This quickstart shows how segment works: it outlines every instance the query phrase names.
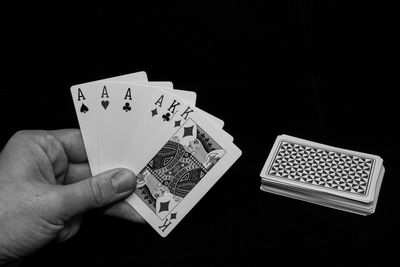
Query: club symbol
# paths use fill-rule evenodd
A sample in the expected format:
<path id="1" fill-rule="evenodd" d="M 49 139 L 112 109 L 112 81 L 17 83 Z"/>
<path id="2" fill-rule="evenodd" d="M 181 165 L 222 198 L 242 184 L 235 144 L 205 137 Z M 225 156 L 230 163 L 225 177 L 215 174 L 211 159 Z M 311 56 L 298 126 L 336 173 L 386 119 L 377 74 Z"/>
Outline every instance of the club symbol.
<path id="1" fill-rule="evenodd" d="M 167 113 L 162 116 L 164 122 L 165 121 L 170 121 L 170 115 L 171 117 L 170 113 Z"/>
<path id="2" fill-rule="evenodd" d="M 86 105 L 82 103 L 82 105 L 80 109 L 80 112 L 84 113 L 84 114 L 89 111 L 89 109 Z"/>
<path id="3" fill-rule="evenodd" d="M 130 103 L 126 102 L 128 103 L 125 103 L 124 107 L 123 105 L 123 110 L 126 112 L 130 111 L 131 109 Z"/>

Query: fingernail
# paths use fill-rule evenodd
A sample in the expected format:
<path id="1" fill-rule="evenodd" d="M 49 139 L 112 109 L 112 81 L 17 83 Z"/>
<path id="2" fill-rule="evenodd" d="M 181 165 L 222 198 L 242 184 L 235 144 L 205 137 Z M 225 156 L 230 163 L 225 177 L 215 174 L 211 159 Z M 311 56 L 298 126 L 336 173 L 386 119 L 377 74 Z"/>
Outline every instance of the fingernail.
<path id="1" fill-rule="evenodd" d="M 116 193 L 121 193 L 129 191 L 133 189 L 134 189 L 135 186 L 134 173 L 128 170 L 121 170 L 112 176 L 111 181 L 112 184 L 116 191 Z"/>

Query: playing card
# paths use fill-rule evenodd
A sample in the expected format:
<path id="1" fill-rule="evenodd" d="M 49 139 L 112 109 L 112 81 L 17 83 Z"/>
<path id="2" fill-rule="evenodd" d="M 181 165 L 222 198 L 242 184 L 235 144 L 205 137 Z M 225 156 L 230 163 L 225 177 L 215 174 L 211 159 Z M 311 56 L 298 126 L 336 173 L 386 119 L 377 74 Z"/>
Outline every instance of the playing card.
<path id="1" fill-rule="evenodd" d="M 240 157 L 241 152 L 227 137 L 222 129 L 217 128 L 196 109 L 183 103 L 175 98 L 169 99 L 164 93 L 164 98 L 170 106 L 163 109 L 170 112 L 169 120 L 162 120 L 163 115 L 165 119 L 165 112 L 153 116 L 160 116 L 162 122 L 167 123 L 172 131 L 169 137 L 162 139 L 163 144 L 155 151 L 149 161 L 141 166 L 131 162 L 133 171 L 140 167 L 137 189 L 126 201 L 136 209 L 141 215 L 164 238 L 182 219 L 236 160 Z M 177 111 L 178 106 L 173 100 L 179 101 L 183 107 Z M 157 109 L 162 109 L 162 105 Z"/>
<path id="2" fill-rule="evenodd" d="M 182 124 L 183 120 L 181 119 L 174 120 L 175 115 L 180 112 L 186 116 L 196 109 L 196 113 L 200 113 L 203 117 L 211 122 L 216 128 L 220 127 L 201 110 L 195 107 L 190 103 L 186 102 L 173 92 L 169 92 L 162 89 L 158 89 L 153 96 L 153 98 L 147 112 L 143 117 L 142 124 L 146 126 L 146 128 L 141 134 L 141 138 L 137 138 L 135 143 L 131 144 L 130 151 L 136 151 L 134 155 L 137 155 L 133 158 L 131 157 L 127 158 L 130 160 L 129 167 L 135 167 L 135 170 L 140 169 L 154 154 L 163 144 L 164 140 L 170 136 L 174 130 Z M 226 133 L 225 133 L 227 140 L 233 142 L 233 137 Z"/>
<path id="3" fill-rule="evenodd" d="M 89 90 L 97 91 L 98 102 L 96 106 L 97 118 L 98 139 L 99 147 L 98 154 L 99 164 L 98 173 L 116 167 L 120 167 L 126 154 L 130 152 L 126 150 L 131 140 L 136 138 L 136 133 L 140 130 L 139 123 L 142 119 L 142 115 L 149 102 L 151 96 L 156 87 L 148 84 L 160 84 L 151 82 L 145 83 L 136 83 L 110 81 L 96 82 L 88 84 Z M 189 94 L 176 90 L 174 93 L 185 97 L 192 96 L 188 101 L 195 101 L 195 94 Z"/>
<path id="4" fill-rule="evenodd" d="M 137 159 L 133 160 L 131 156 L 126 158 L 130 160 L 130 167 L 132 167 L 132 162 L 138 163 L 135 167 L 144 165 L 149 160 L 148 156 L 152 156 L 159 147 L 160 138 L 159 137 L 160 134 L 168 134 L 164 129 L 166 126 L 171 124 L 173 116 L 183 107 L 187 104 L 191 106 L 195 106 L 192 103 L 188 102 L 177 93 L 179 90 L 168 91 L 163 88 L 157 88 L 157 90 L 153 97 L 147 110 L 142 117 L 142 121 L 136 127 L 141 130 L 129 146 L 128 153 L 135 155 Z M 220 123 L 198 108 L 196 111 L 200 113 L 216 127 L 221 127 Z M 233 137 L 227 134 L 227 139 L 233 141 Z M 163 103 L 167 103 L 171 100 L 170 106 L 166 107 Z M 170 130 L 179 125 L 169 127 Z M 120 166 L 127 166 L 126 163 Z M 174 97 L 175 102 L 172 101 Z"/>
<path id="5" fill-rule="evenodd" d="M 310 193 L 306 194 L 295 192 L 287 191 L 279 188 L 263 186 L 262 185 L 261 190 L 266 192 L 276 194 L 282 196 L 291 198 L 323 206 L 344 211 L 349 212 L 355 213 L 361 215 L 366 215 L 374 212 L 375 208 L 367 209 L 363 211 L 346 206 L 340 206 L 328 201 L 326 201 L 322 199 L 316 198 L 311 194 Z"/>
<path id="6" fill-rule="evenodd" d="M 363 215 L 367 215 L 371 214 L 375 212 L 378 200 L 380 190 L 385 170 L 383 166 L 382 167 L 379 175 L 378 182 L 374 196 L 374 201 L 368 204 L 364 204 L 356 201 L 353 201 L 349 199 L 341 198 L 324 194 L 317 194 L 313 191 L 290 189 L 283 187 L 277 187 L 275 183 L 270 185 L 266 183 L 261 185 L 261 190 L 267 192 L 308 202 L 328 207 L 358 214 Z"/>
<path id="7" fill-rule="evenodd" d="M 98 106 L 95 99 L 98 95 L 90 89 L 84 94 L 90 96 L 87 100 L 85 96 L 78 98 L 78 87 L 81 88 L 80 92 L 82 95 L 82 90 L 87 91 L 81 87 L 88 87 L 93 83 L 104 81 L 115 81 L 135 83 L 145 83 L 150 85 L 159 86 L 166 88 L 172 88 L 173 84 L 170 82 L 148 82 L 146 72 L 142 71 L 138 72 L 109 78 L 82 84 L 71 87 L 71 92 L 73 96 L 75 107 L 77 114 L 87 153 L 89 163 L 93 174 L 97 174 L 99 172 L 99 168 L 98 141 L 98 134 L 95 130 L 97 126 L 97 111 L 92 110 Z M 88 105 L 91 105 L 92 112 L 88 115 L 82 117 L 81 108 L 84 114 L 89 109 Z M 78 99 L 83 100 L 84 97 L 85 99 L 83 107 L 78 107 Z"/>
<path id="8" fill-rule="evenodd" d="M 86 109 L 91 105 L 92 112 L 82 119 L 78 110 L 78 101 L 74 101 L 81 128 L 82 133 L 84 137 L 88 157 L 93 175 L 116 166 L 120 166 L 124 158 L 127 145 L 127 134 L 132 138 L 135 131 L 127 129 L 123 130 L 120 126 L 129 125 L 132 127 L 137 128 L 133 121 L 129 121 L 129 116 L 126 115 L 121 117 L 119 113 L 124 112 L 130 112 L 132 99 L 124 102 L 122 107 L 116 116 L 108 116 L 111 114 L 115 114 L 113 106 L 116 103 L 110 99 L 111 95 L 115 93 L 97 84 L 103 82 L 121 82 L 129 84 L 138 83 L 144 85 L 149 85 L 161 87 L 167 90 L 172 90 L 173 84 L 170 82 L 157 82 L 137 81 L 134 79 L 147 79 L 146 72 L 135 73 L 82 84 L 74 86 L 71 90 L 79 87 L 82 95 L 82 90 L 86 92 L 79 100 L 85 99 L 82 109 L 86 114 Z M 174 90 L 175 93 L 190 103 L 195 104 L 196 96 L 195 92 L 180 90 Z M 222 127 L 223 122 L 210 114 L 206 114 L 218 127 Z M 124 98 L 131 98 L 128 92 L 122 97 L 117 95 L 117 101 L 121 101 Z M 98 132 L 93 131 L 98 125 L 106 125 L 108 126 Z M 124 142 L 123 149 L 119 150 L 117 145 L 114 148 L 115 142 Z M 116 132 L 124 136 L 120 136 L 120 138 L 116 138 L 116 133 L 115 128 L 111 126 L 114 125 L 120 130 Z M 75 90 L 74 100 L 78 100 L 77 93 Z M 121 94 L 121 90 L 117 90 L 116 94 Z M 89 100 L 84 95 L 90 95 Z M 96 102 L 97 97 L 101 100 Z M 96 111 L 92 110 L 96 107 Z M 98 167 L 101 166 L 101 171 Z M 100 147 L 101 151 L 97 148 Z"/>
<path id="9" fill-rule="evenodd" d="M 73 86 L 71 90 L 91 169 L 93 174 L 115 167 L 126 167 L 138 174 L 138 185 L 136 191 L 127 200 L 152 226 L 160 235 L 165 236 L 172 230 L 213 185 L 240 156 L 241 152 L 232 142 L 234 138 L 223 130 L 224 121 L 196 107 L 196 92 L 173 89 L 172 82 L 148 82 L 146 72 L 140 72 Z"/>
<path id="10" fill-rule="evenodd" d="M 201 110 L 205 116 L 206 117 L 210 119 L 216 126 L 217 128 L 221 128 L 221 130 L 224 126 L 224 121 L 207 112 L 203 110 Z"/>
<path id="11" fill-rule="evenodd" d="M 71 86 L 71 92 L 82 135 L 84 141 L 89 164 L 91 169 L 92 173 L 98 173 L 98 153 L 97 120 L 97 114 L 94 110 L 96 106 L 96 92 L 88 90 L 82 87 L 89 83 L 82 84 Z M 132 81 L 147 81 L 147 73 L 143 72 L 139 72 L 112 78 L 108 78 L 112 80 L 117 80 L 120 78 L 124 79 L 128 79 Z"/>
<path id="12" fill-rule="evenodd" d="M 92 109 L 94 105 L 94 95 L 90 94 L 93 92 L 88 91 L 77 86 L 75 87 L 71 87 L 71 92 L 74 104 L 75 109 L 78 119 L 82 135 L 85 145 L 89 164 L 91 169 L 93 170 L 97 169 L 98 165 L 97 158 L 97 143 L 96 118 L 96 113 Z"/>
<path id="13" fill-rule="evenodd" d="M 305 190 L 312 190 L 319 193 L 324 193 L 348 198 L 358 202 L 371 203 L 374 199 L 375 186 L 382 166 L 382 160 L 379 156 L 338 148 L 317 143 L 285 135 L 280 135 L 277 138 L 260 175 L 266 181 L 282 185 L 283 184 Z"/>

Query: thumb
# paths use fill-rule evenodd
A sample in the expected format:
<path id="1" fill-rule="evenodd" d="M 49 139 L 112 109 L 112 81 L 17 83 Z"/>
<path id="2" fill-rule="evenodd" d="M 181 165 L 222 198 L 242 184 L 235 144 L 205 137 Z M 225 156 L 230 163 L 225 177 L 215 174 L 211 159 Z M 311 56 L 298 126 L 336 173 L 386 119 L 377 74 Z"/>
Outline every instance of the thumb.
<path id="1" fill-rule="evenodd" d="M 120 168 L 107 171 L 73 184 L 65 185 L 60 188 L 60 195 L 63 203 L 61 211 L 66 218 L 67 219 L 91 209 L 105 206 L 111 203 L 127 197 L 136 189 L 136 177 L 134 173 L 127 169 Z"/>

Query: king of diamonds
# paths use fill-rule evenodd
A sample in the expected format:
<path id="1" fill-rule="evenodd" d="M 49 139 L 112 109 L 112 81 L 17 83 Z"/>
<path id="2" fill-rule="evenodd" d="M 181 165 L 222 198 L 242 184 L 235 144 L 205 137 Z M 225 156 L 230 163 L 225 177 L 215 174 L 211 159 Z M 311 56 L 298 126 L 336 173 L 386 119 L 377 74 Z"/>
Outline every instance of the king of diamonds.
<path id="1" fill-rule="evenodd" d="M 193 120 L 189 119 L 180 128 L 138 175 L 139 178 L 137 187 L 136 194 L 164 223 L 165 228 L 169 220 L 174 220 L 178 215 L 174 210 L 185 197 L 207 173 L 224 155 L 227 152 L 219 146 L 210 136 L 197 125 Z"/>

